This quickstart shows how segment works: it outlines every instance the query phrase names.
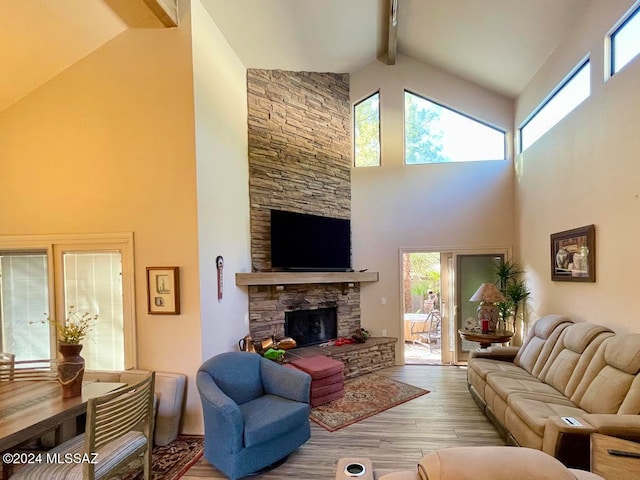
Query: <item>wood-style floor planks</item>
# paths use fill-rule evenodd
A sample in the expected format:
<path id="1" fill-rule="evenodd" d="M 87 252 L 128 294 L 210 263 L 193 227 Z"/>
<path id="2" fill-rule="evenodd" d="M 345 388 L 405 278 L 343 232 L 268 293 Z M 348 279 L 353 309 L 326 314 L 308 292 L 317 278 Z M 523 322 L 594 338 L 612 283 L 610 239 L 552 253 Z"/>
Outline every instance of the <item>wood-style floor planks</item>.
<path id="1" fill-rule="evenodd" d="M 332 480 L 335 476 L 335 466 L 341 457 L 371 457 L 375 469 L 415 469 L 416 462 L 429 451 L 449 446 L 488 445 L 504 445 L 503 440 L 472 399 L 466 387 L 466 369 L 452 366 L 432 366 L 407 365 L 380 370 L 376 373 L 429 390 L 431 393 L 405 403 L 357 423 L 332 433 L 311 422 L 311 440 L 290 456 L 286 463 L 270 472 L 252 478 L 259 480 Z M 202 458 L 183 476 L 181 480 L 222 479 L 227 478 Z"/>

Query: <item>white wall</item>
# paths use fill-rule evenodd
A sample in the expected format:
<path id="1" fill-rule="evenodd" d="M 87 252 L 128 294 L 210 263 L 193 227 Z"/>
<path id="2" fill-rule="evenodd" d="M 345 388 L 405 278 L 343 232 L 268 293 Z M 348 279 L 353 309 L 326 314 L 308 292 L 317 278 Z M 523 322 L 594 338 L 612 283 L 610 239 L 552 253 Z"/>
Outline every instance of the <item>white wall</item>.
<path id="1" fill-rule="evenodd" d="M 352 169 L 352 228 L 354 268 L 380 272 L 380 282 L 362 285 L 361 298 L 362 324 L 379 336 L 384 327 L 390 336 L 399 337 L 397 359 L 402 345 L 401 267 L 399 263 L 399 249 L 404 248 L 422 248 L 426 250 L 442 250 L 458 248 L 511 247 L 514 239 L 513 196 L 513 170 L 511 161 L 491 161 L 403 166 L 403 113 L 404 89 L 422 94 L 428 98 L 506 130 L 511 130 L 513 123 L 513 101 L 424 64 L 399 55 L 394 67 L 376 61 L 351 76 L 351 101 L 357 101 L 380 89 L 382 161 L 381 167 L 357 168 Z M 381 297 L 386 298 L 386 305 L 381 304 Z"/>
<path id="2" fill-rule="evenodd" d="M 549 313 L 567 314 L 577 321 L 588 321 L 606 325 L 617 331 L 639 331 L 638 315 L 630 304 L 637 295 L 637 273 L 640 269 L 640 257 L 636 253 L 640 227 L 640 57 L 634 60 L 608 81 L 604 82 L 603 46 L 606 33 L 634 2 L 630 0 L 609 0 L 605 2 L 592 1 L 575 30 L 570 33 L 560 48 L 551 56 L 516 102 L 516 126 L 520 124 L 530 113 L 584 56 L 590 52 L 592 65 L 591 96 L 517 158 L 518 170 L 516 201 L 517 234 L 521 259 L 533 297 L 529 303 L 530 320 Z M 551 282 L 549 234 L 589 224 L 596 224 L 596 283 Z"/>
<path id="3" fill-rule="evenodd" d="M 237 350 L 237 341 L 248 333 L 248 301 L 246 291 L 235 286 L 235 272 L 250 271 L 250 243 L 249 220 L 246 69 L 232 50 L 199 0 L 192 0 L 192 30 L 196 132 L 196 149 L 198 200 L 198 226 L 202 343 L 202 359 L 205 360 L 218 353 Z M 215 259 L 219 254 L 224 257 L 223 302 L 217 300 L 217 273 Z"/>

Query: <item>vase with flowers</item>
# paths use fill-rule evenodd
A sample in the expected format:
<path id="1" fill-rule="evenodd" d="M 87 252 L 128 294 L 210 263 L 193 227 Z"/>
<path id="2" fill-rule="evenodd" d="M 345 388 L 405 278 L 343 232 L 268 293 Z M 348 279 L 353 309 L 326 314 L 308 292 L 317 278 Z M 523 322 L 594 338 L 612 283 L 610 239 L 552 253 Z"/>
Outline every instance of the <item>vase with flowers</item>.
<path id="1" fill-rule="evenodd" d="M 63 322 L 59 322 L 53 319 L 47 318 L 47 320 L 56 326 L 59 350 L 62 357 L 57 363 L 58 380 L 62 386 L 63 398 L 69 398 L 81 395 L 83 375 L 84 375 L 85 363 L 84 359 L 80 354 L 83 347 L 82 341 L 90 331 L 94 323 L 98 318 L 98 314 L 92 314 L 88 312 L 78 312 L 74 306 L 70 306 L 66 318 Z"/>

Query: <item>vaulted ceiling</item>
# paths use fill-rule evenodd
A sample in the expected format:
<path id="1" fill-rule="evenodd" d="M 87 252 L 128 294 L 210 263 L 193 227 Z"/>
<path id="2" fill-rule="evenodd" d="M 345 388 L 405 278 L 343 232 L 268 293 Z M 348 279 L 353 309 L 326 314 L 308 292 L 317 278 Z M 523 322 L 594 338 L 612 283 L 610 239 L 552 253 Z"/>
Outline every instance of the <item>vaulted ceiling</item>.
<path id="1" fill-rule="evenodd" d="M 591 0 L 398 0 L 397 52 L 434 66 L 509 97 L 516 97 L 548 57 L 562 41 Z M 246 67 L 303 71 L 355 72 L 382 55 L 386 44 L 388 0 L 200 0 Z M 3 2 L 0 6 L 0 110 L 13 103 L 126 29 L 131 28 L 163 28 L 161 24 L 141 0 L 20 0 Z"/>

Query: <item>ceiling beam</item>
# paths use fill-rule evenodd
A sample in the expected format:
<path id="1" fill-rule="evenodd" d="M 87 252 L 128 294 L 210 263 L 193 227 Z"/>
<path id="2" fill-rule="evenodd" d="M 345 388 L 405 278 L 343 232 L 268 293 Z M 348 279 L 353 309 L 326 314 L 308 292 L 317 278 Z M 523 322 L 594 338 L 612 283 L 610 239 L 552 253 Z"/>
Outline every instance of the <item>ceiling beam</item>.
<path id="1" fill-rule="evenodd" d="M 397 24 L 398 26 L 397 16 L 398 0 L 389 0 L 388 15 L 388 29 L 386 51 L 386 61 L 387 65 L 395 65 L 397 49 Z"/>
<path id="2" fill-rule="evenodd" d="M 165 27 L 177 27 L 179 22 L 178 19 L 178 9 L 177 0 L 144 0 L 145 3 L 158 19 L 162 22 Z"/>

